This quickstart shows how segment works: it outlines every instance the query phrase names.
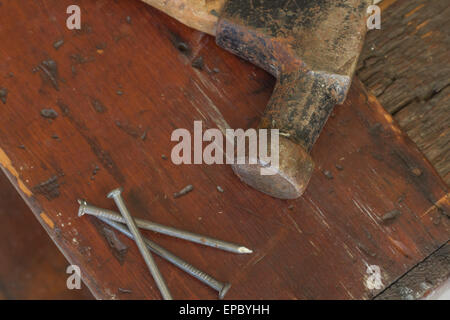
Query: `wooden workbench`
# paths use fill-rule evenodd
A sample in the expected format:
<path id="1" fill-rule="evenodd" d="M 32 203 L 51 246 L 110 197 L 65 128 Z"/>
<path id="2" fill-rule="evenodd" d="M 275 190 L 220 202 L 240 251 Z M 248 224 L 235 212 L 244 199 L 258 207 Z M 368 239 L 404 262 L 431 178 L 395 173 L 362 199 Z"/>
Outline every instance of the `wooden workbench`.
<path id="1" fill-rule="evenodd" d="M 159 294 L 134 244 L 121 236 L 117 236 L 126 251 L 110 238 L 103 225 L 89 217 L 77 218 L 77 198 L 85 198 L 99 206 L 115 208 L 105 194 L 119 185 L 125 187 L 125 197 L 133 214 L 167 224 L 244 244 L 256 251 L 251 256 L 237 256 L 150 233 L 146 235 L 218 278 L 233 283 L 228 298 L 284 298 L 288 299 L 325 298 L 371 298 L 383 291 L 414 266 L 449 241 L 448 189 L 430 164 L 373 96 L 356 80 L 346 103 L 337 108 L 313 151 L 318 166 L 304 197 L 294 201 L 281 201 L 263 195 L 240 183 L 228 166 L 176 166 L 160 157 L 171 153 L 170 133 L 177 128 L 192 128 L 193 120 L 203 120 L 206 127 L 215 127 L 223 118 L 234 128 L 254 126 L 269 98 L 274 82 L 266 73 L 215 46 L 213 38 L 191 30 L 137 1 L 79 1 L 83 17 L 83 29 L 76 32 L 65 29 L 67 1 L 47 0 L 20 5 L 15 1 L 3 1 L 0 35 L 0 86 L 9 90 L 4 103 L 0 104 L 0 165 L 69 262 L 81 266 L 84 280 L 96 298 L 159 298 Z M 156 259 L 175 298 L 215 298 L 215 293 L 165 262 Z M 175 200 L 171 194 L 192 183 L 195 191 L 184 197 Z M 41 116 L 42 109 L 53 109 L 59 114 L 54 120 Z M 373 271 L 381 269 L 381 284 L 373 286 Z M 56 50 L 53 44 L 62 38 L 65 43 Z M 204 64 L 191 64 L 201 56 Z M 224 193 L 217 192 L 218 185 L 225 189 Z"/>

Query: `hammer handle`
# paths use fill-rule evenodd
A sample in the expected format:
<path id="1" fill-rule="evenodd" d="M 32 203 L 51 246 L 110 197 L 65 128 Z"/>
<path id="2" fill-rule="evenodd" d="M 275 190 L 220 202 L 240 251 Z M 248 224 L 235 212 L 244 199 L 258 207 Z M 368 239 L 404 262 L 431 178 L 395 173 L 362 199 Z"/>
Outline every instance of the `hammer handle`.
<path id="1" fill-rule="evenodd" d="M 216 27 L 219 15 L 223 7 L 226 0 L 141 0 L 144 2 L 156 8 L 186 25 L 197 30 L 213 35 L 216 35 Z"/>

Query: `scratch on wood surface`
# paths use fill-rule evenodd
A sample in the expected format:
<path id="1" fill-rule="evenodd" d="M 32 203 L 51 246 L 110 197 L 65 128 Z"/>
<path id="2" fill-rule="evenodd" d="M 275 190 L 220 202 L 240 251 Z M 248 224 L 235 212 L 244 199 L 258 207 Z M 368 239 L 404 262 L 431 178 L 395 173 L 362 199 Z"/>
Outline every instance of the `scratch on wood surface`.
<path id="1" fill-rule="evenodd" d="M 196 35 L 195 40 L 196 44 L 192 49 L 192 53 L 193 59 L 191 60 L 195 60 L 197 58 L 198 54 L 205 46 L 207 42 L 206 43 L 202 43 L 202 39 L 205 37 L 205 33 L 196 31 Z"/>
<path id="2" fill-rule="evenodd" d="M 194 107 L 200 115 L 206 122 L 207 118 L 202 112 L 196 104 L 193 104 Z"/>
<path id="3" fill-rule="evenodd" d="M 196 75 L 197 73 L 198 78 L 201 82 L 204 87 L 214 92 L 215 93 L 228 104 L 234 105 L 233 104 L 228 98 L 227 98 L 222 94 L 221 89 L 223 88 L 215 86 L 215 83 L 208 78 L 203 75 L 205 74 L 198 70 L 196 70 Z"/>
<path id="4" fill-rule="evenodd" d="M 206 111 L 209 117 L 211 118 L 221 131 L 225 133 L 226 129 L 230 129 L 230 127 L 219 110 L 211 100 L 208 95 L 204 92 L 198 84 L 194 81 L 194 84 L 199 91 L 203 96 L 208 103 L 206 105 L 207 108 Z"/>
<path id="5" fill-rule="evenodd" d="M 320 248 L 311 240 L 309 240 L 309 243 L 319 252 L 321 252 Z"/>
<path id="6" fill-rule="evenodd" d="M 54 223 L 43 211 L 40 215 L 40 216 L 45 223 L 52 229 L 54 229 Z"/>
<path id="7" fill-rule="evenodd" d="M 370 103 L 378 109 L 378 113 L 381 114 L 389 125 L 389 128 L 395 133 L 395 137 L 399 139 L 403 139 L 404 135 L 400 128 L 399 128 L 394 120 L 393 116 L 385 111 L 384 107 L 382 106 L 377 97 L 376 98 L 373 94 L 367 93 L 367 97 Z"/>
<path id="8" fill-rule="evenodd" d="M 406 19 L 407 18 L 411 16 L 415 13 L 421 9 L 426 5 L 424 4 L 422 4 L 418 6 L 406 14 L 405 15 Z"/>
<path id="9" fill-rule="evenodd" d="M 425 217 L 427 215 L 431 212 L 437 209 L 441 209 L 445 203 L 446 208 L 447 207 L 450 206 L 450 200 L 448 192 L 445 196 L 440 199 L 433 205 L 423 214 L 422 213 L 421 218 Z"/>
<path id="10" fill-rule="evenodd" d="M 351 299 L 355 299 L 355 298 L 352 294 L 346 287 L 342 282 L 339 282 L 340 284 L 344 289 L 348 295 Z"/>
<path id="11" fill-rule="evenodd" d="M 355 198 L 353 198 L 352 201 L 355 205 L 361 212 L 366 214 L 373 222 L 376 225 L 374 226 L 380 227 L 379 220 L 374 217 L 371 211 L 370 207 L 367 207 L 362 203 Z"/>
<path id="12" fill-rule="evenodd" d="M 422 28 L 427 25 L 430 21 L 429 19 L 427 20 L 426 20 L 422 23 L 416 26 L 416 31 L 420 30 Z"/>
<path id="13" fill-rule="evenodd" d="M 267 256 L 267 253 L 265 253 L 261 255 L 253 262 L 250 264 L 253 266 L 257 264 L 264 258 Z"/>
<path id="14" fill-rule="evenodd" d="M 355 259 L 348 246 L 344 243 L 343 242 L 343 246 L 349 257 L 353 260 Z"/>
<path id="15" fill-rule="evenodd" d="M 433 31 L 431 31 L 421 36 L 422 39 L 429 37 L 432 35 L 433 35 Z"/>
<path id="16" fill-rule="evenodd" d="M 289 215 L 287 215 L 290 220 L 291 220 L 294 225 L 295 229 L 297 230 L 299 234 L 303 234 L 303 232 L 293 218 L 288 214 Z"/>
<path id="17" fill-rule="evenodd" d="M 32 195 L 32 192 L 28 188 L 23 182 L 19 176 L 18 172 L 17 171 L 13 166 L 11 161 L 4 151 L 0 148 L 0 165 L 12 175 L 16 178 L 17 184 L 20 190 L 29 197 L 33 196 Z"/>
<path id="18" fill-rule="evenodd" d="M 241 270 L 242 272 L 239 273 L 238 278 L 244 277 L 246 273 L 248 268 L 254 266 L 263 260 L 286 236 L 288 234 L 286 229 L 284 228 L 279 228 L 276 233 L 269 240 L 262 250 L 258 250 L 258 251 L 244 266 Z"/>
<path id="19" fill-rule="evenodd" d="M 403 138 L 404 135 L 402 131 L 397 125 L 392 115 L 388 113 L 385 112 L 384 115 L 383 115 L 389 126 L 389 130 L 390 129 L 394 132 L 396 137 L 399 138 Z M 369 100 L 375 103 L 381 107 L 382 107 L 379 103 L 377 98 L 374 96 L 373 95 L 369 94 Z"/>
<path id="20" fill-rule="evenodd" d="M 310 203 L 313 208 L 314 212 L 318 213 L 318 215 L 317 215 L 324 226 L 328 229 L 330 229 L 330 227 L 326 220 L 326 218 L 324 214 L 320 209 L 314 202 L 313 200 L 308 197 L 304 197 L 305 201 L 306 199 L 308 203 Z"/>
<path id="21" fill-rule="evenodd" d="M 402 242 L 393 238 L 390 236 L 388 236 L 389 241 L 392 243 L 397 250 L 399 252 L 405 256 L 406 257 L 410 258 L 414 255 L 412 255 L 412 251 Z"/>
<path id="22" fill-rule="evenodd" d="M 295 226 L 294 228 L 290 225 L 280 222 L 280 219 L 274 218 L 266 218 L 254 212 L 248 208 L 241 206 L 236 206 L 235 204 L 235 208 L 239 209 L 237 210 L 242 210 L 247 213 L 251 215 L 253 217 L 257 219 L 263 220 L 265 222 L 269 222 L 279 226 L 288 230 L 295 231 Z"/>

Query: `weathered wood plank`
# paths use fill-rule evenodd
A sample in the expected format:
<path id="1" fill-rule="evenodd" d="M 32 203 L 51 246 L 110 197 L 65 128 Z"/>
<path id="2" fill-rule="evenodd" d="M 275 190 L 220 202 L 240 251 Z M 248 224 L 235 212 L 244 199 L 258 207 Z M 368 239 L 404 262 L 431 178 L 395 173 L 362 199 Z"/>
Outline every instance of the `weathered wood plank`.
<path id="1" fill-rule="evenodd" d="M 432 163 L 447 184 L 450 184 L 450 143 L 449 122 L 450 108 L 448 82 L 448 73 L 450 41 L 446 31 L 449 22 L 444 11 L 448 9 L 444 1 L 425 1 L 385 0 L 380 5 L 382 9 L 382 30 L 369 32 L 359 67 L 359 73 L 364 83 L 382 102 L 383 106 L 393 113 L 400 126 L 417 145 Z M 446 278 L 448 274 L 439 264 L 442 260 L 432 258 L 419 265 L 403 278 L 402 282 L 415 283 L 413 296 L 420 297 L 430 291 L 429 285 L 436 287 L 440 281 L 432 281 L 419 287 L 422 279 L 414 270 L 425 268 L 431 269 L 436 279 Z M 392 286 L 379 297 L 401 298 L 409 295 L 404 294 L 407 290 L 401 284 Z M 433 254 L 433 257 L 440 257 L 449 253 L 444 248 Z M 416 87 L 424 84 L 423 88 L 416 91 Z M 399 96 L 403 104 L 397 105 Z M 394 85 L 394 81 L 404 85 Z M 433 262 L 437 264 L 436 268 L 433 267 Z M 386 46 L 387 41 L 391 42 Z M 435 274 L 440 271 L 440 275 Z"/>
<path id="2" fill-rule="evenodd" d="M 448 88 L 450 81 L 450 57 L 448 53 L 450 49 L 450 36 L 448 32 L 450 28 L 450 8 L 447 0 L 397 0 L 395 1 L 384 1 L 381 5 L 386 8 L 382 14 L 382 23 L 381 30 L 375 30 L 368 33 L 365 47 L 362 54 L 357 74 L 365 85 L 379 100 L 388 111 L 394 114 L 401 127 L 419 147 L 436 168 L 445 181 L 450 185 L 450 98 L 450 92 Z"/>
<path id="3" fill-rule="evenodd" d="M 337 108 L 313 151 L 317 166 L 309 188 L 303 198 L 293 201 L 281 201 L 263 195 L 241 183 L 228 166 L 176 166 L 160 157 L 171 153 L 170 133 L 177 128 L 192 128 L 194 120 L 203 120 L 205 127 L 218 127 L 224 119 L 234 128 L 246 128 L 256 125 L 271 93 L 274 80 L 264 72 L 217 47 L 211 37 L 187 28 L 140 2 L 79 1 L 83 14 L 83 31 L 71 32 L 64 27 L 68 0 L 31 1 L 26 7 L 14 1 L 3 1 L 0 35 L 0 75 L 14 75 L 2 78 L 2 86 L 9 90 L 7 101 L 1 105 L 0 130 L 0 164 L 52 238 L 72 263 L 81 266 L 84 279 L 97 298 L 160 298 L 159 294 L 135 246 L 128 239 L 118 236 L 128 250 L 117 251 L 109 246 L 104 227 L 91 217 L 77 218 L 77 198 L 85 198 L 102 207 L 115 208 L 105 194 L 118 185 L 123 185 L 130 211 L 137 216 L 243 244 L 255 250 L 253 256 L 237 256 L 158 235 L 146 234 L 172 251 L 222 280 L 229 280 L 233 286 L 227 298 L 283 298 L 287 299 L 326 298 L 371 298 L 446 242 L 449 237 L 449 204 L 447 186 L 441 181 L 432 167 L 375 99 L 356 81 L 345 104 Z M 159 265 L 175 298 L 216 298 L 215 293 L 158 258 Z M 189 183 L 196 189 L 188 195 L 175 200 L 171 195 Z M 58 116 L 51 120 L 40 116 L 43 108 L 56 109 Z M 203 68 L 193 68 L 191 63 L 202 55 Z M 55 51 L 53 43 L 62 38 L 65 44 Z M 58 73 L 54 73 L 50 60 L 58 65 Z M 382 219 L 396 211 L 394 220 Z M 132 289 L 132 293 L 124 294 L 119 288 Z M 217 184 L 224 189 L 224 193 L 216 192 Z"/>
<path id="4" fill-rule="evenodd" d="M 450 244 L 447 244 L 419 264 L 385 291 L 375 298 L 379 300 L 411 300 L 424 298 L 433 293 L 434 290 L 450 278 Z"/>

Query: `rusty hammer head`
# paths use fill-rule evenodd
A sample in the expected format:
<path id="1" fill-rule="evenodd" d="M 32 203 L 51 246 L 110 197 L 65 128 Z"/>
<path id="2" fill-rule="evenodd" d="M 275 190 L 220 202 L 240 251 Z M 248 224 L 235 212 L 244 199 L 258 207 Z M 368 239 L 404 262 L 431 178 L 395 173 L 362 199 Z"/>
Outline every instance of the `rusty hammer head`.
<path id="1" fill-rule="evenodd" d="M 264 165 L 256 159 L 257 165 L 246 164 L 233 166 L 234 171 L 244 182 L 265 193 L 281 199 L 292 199 L 301 196 L 306 188 L 312 174 L 314 165 L 309 153 L 334 107 L 345 100 L 362 46 L 366 30 L 366 10 L 371 1 L 365 0 L 226 0 L 217 26 L 216 41 L 218 45 L 259 66 L 277 77 L 277 83 L 259 127 L 280 130 L 279 165 L 274 175 L 261 176 L 259 168 Z"/>

